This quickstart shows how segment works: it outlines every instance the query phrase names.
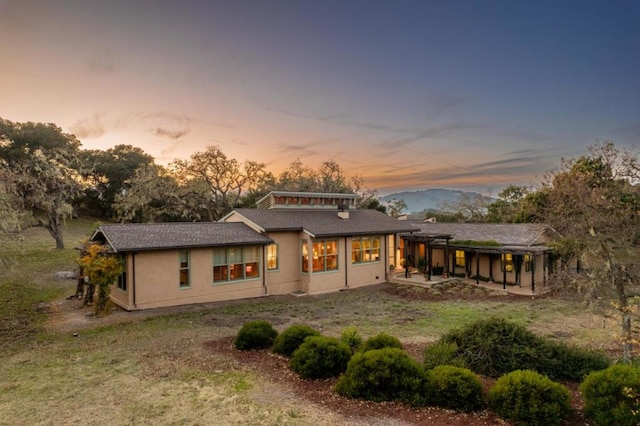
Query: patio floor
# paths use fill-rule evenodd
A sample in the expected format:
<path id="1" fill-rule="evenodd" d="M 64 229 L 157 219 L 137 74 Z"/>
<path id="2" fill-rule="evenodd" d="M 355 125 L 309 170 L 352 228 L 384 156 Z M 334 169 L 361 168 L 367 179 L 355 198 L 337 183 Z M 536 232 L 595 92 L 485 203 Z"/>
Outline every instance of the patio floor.
<path id="1" fill-rule="evenodd" d="M 421 286 L 434 284 L 457 280 L 472 285 L 478 285 L 493 291 L 504 291 L 507 293 L 532 296 L 545 293 L 550 288 L 541 283 L 536 284 L 536 291 L 533 292 L 530 284 L 524 284 L 520 286 L 516 285 L 507 285 L 505 289 L 502 283 L 497 283 L 480 281 L 476 284 L 476 280 L 467 278 L 452 277 L 432 276 L 431 280 L 427 280 L 422 273 L 412 273 L 409 278 L 405 278 L 405 274 L 404 270 L 397 270 L 389 275 L 389 281 L 393 283 L 397 283 L 417 285 Z"/>

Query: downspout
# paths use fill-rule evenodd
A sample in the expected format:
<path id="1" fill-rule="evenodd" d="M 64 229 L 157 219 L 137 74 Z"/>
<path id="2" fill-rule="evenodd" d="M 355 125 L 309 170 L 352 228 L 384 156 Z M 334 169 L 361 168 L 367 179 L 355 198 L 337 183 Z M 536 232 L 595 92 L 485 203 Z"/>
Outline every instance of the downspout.
<path id="1" fill-rule="evenodd" d="M 263 244 L 262 256 L 262 260 L 263 276 L 262 281 L 263 279 L 264 295 L 268 295 L 267 278 L 267 252 L 266 254 L 267 246 Z"/>
<path id="2" fill-rule="evenodd" d="M 345 284 L 344 288 L 347 289 L 349 288 L 348 283 L 348 265 L 347 246 L 347 236 L 344 237 L 345 253 L 344 257 L 345 259 Z"/>

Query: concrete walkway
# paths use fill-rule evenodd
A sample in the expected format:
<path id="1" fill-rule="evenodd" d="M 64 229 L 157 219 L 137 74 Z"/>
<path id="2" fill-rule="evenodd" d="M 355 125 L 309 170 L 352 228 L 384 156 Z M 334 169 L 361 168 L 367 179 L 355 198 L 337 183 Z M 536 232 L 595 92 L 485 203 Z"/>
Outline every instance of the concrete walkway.
<path id="1" fill-rule="evenodd" d="M 521 286 L 513 285 L 506 285 L 506 290 L 502 283 L 487 282 L 481 281 L 476 284 L 476 280 L 467 278 L 452 277 L 432 276 L 431 280 L 427 280 L 421 273 L 412 273 L 409 278 L 405 278 L 405 274 L 404 270 L 397 270 L 389 275 L 389 281 L 393 283 L 397 283 L 424 286 L 451 281 L 461 281 L 470 285 L 478 285 L 493 291 L 504 291 L 508 293 L 528 296 L 539 295 L 544 293 L 550 289 L 542 284 L 537 284 L 535 293 L 532 292 L 530 284 Z"/>

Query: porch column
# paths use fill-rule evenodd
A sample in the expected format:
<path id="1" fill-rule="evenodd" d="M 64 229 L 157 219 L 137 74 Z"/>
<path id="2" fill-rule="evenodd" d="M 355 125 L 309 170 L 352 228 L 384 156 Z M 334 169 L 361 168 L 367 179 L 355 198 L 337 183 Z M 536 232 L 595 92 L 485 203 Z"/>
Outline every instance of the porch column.
<path id="1" fill-rule="evenodd" d="M 534 255 L 530 254 L 531 258 L 531 283 L 532 293 L 535 293 L 535 274 L 536 264 L 535 260 L 536 258 Z"/>
<path id="2" fill-rule="evenodd" d="M 489 254 L 489 280 L 492 282 L 494 282 L 493 271 L 493 261 L 494 257 L 490 252 Z"/>
<path id="3" fill-rule="evenodd" d="M 432 248 L 430 244 L 430 240 L 428 238 L 427 241 L 427 254 L 428 258 L 427 262 L 428 274 L 428 278 L 429 282 L 431 280 L 432 272 Z"/>
<path id="4" fill-rule="evenodd" d="M 476 257 L 476 284 L 479 284 L 479 275 L 480 259 L 479 252 L 477 249 L 475 253 Z"/>
<path id="5" fill-rule="evenodd" d="M 506 263 L 504 259 L 504 255 L 506 253 L 501 254 L 501 267 L 503 270 L 503 289 L 506 290 L 506 275 L 507 277 Z"/>
<path id="6" fill-rule="evenodd" d="M 449 239 L 446 239 L 445 250 L 445 269 L 448 277 L 450 277 L 449 264 L 449 244 L 448 246 Z"/>

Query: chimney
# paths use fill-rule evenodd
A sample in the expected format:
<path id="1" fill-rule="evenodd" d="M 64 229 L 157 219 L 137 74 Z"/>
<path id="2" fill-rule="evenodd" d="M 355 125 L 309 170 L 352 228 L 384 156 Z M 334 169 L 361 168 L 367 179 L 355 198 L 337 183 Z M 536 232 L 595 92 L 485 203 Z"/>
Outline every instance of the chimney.
<path id="1" fill-rule="evenodd" d="M 342 203 L 341 203 L 339 204 L 338 205 L 338 217 L 344 220 L 345 220 L 349 219 L 349 215 L 348 206 Z"/>

